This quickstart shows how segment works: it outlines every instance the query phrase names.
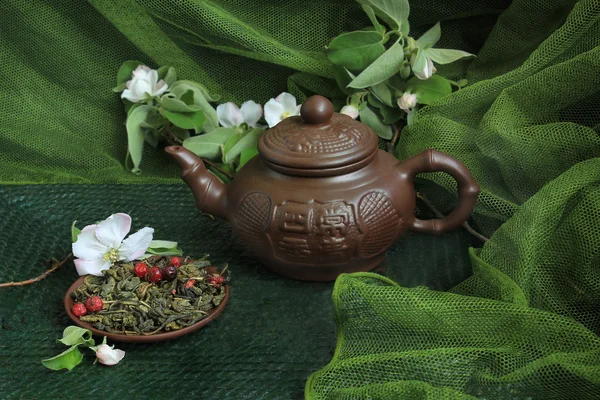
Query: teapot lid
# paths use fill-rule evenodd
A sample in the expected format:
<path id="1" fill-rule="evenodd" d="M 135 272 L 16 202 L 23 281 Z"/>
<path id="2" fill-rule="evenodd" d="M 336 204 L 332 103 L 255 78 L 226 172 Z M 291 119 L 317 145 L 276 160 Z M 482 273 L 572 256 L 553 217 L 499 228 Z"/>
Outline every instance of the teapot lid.
<path id="1" fill-rule="evenodd" d="M 331 102 L 323 96 L 316 95 L 309 98 L 302 106 L 300 111 L 301 116 L 288 117 L 262 135 L 258 144 L 258 151 L 265 162 L 271 169 L 288 175 L 309 176 L 329 176 L 345 174 L 356 170 L 368 164 L 376 155 L 378 148 L 378 138 L 371 128 L 343 114 L 335 113 Z"/>

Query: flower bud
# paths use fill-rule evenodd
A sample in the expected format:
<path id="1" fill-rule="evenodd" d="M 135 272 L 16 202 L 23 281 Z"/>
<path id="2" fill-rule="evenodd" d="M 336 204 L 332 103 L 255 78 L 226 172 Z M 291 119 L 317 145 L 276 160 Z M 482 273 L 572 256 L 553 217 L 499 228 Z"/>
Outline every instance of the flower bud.
<path id="1" fill-rule="evenodd" d="M 356 120 L 359 115 L 359 112 L 357 108 L 355 106 L 351 105 L 346 105 L 341 109 L 340 113 L 343 114 L 347 115 Z"/>
<path id="2" fill-rule="evenodd" d="M 412 108 L 416 106 L 417 102 L 417 98 L 416 94 L 413 94 L 406 92 L 399 98 L 398 97 L 397 103 L 399 108 L 407 112 L 410 112 Z"/>

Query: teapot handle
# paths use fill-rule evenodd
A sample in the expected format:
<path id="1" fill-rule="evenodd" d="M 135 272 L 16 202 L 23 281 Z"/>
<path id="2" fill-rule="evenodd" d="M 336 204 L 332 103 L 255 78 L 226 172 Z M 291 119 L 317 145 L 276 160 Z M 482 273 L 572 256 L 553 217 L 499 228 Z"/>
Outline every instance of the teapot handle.
<path id="1" fill-rule="evenodd" d="M 422 220 L 415 217 L 410 227 L 410 230 L 437 235 L 444 233 L 458 227 L 467 220 L 473 211 L 476 204 L 479 191 L 479 187 L 471 173 L 463 163 L 451 156 L 433 149 L 428 149 L 404 161 L 400 165 L 400 173 L 403 178 L 414 182 L 414 178 L 418 173 L 439 172 L 445 172 L 449 174 L 457 181 L 459 194 L 457 207 L 447 216 L 440 219 Z"/>

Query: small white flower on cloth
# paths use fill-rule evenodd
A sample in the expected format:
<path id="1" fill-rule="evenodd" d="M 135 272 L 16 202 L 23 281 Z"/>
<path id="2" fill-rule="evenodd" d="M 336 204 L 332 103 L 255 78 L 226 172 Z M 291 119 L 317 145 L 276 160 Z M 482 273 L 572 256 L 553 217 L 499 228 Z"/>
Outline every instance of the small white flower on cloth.
<path id="1" fill-rule="evenodd" d="M 300 111 L 301 105 L 297 105 L 297 101 L 295 97 L 289 93 L 283 92 L 278 96 L 269 100 L 264 107 L 265 120 L 266 120 L 270 128 L 275 126 L 285 118 L 292 116 L 300 115 Z"/>
<path id="2" fill-rule="evenodd" d="M 77 237 L 77 241 L 72 245 L 73 255 L 77 257 L 74 261 L 78 274 L 83 275 L 89 274 L 98 276 L 102 276 L 102 271 L 110 268 L 113 263 L 121 260 L 132 261 L 144 255 L 152 240 L 154 230 L 148 227 L 144 227 L 124 240 L 131 228 L 131 218 L 128 214 L 118 213 L 112 215 L 100 223 L 86 226 Z"/>
<path id="3" fill-rule="evenodd" d="M 165 92 L 168 88 L 168 85 L 162 80 L 158 81 L 158 72 L 144 65 L 139 65 L 133 72 L 132 79 L 126 82 L 126 88 L 122 93 L 121 97 L 126 99 L 134 103 L 144 100 L 147 96 L 152 97 L 159 96 Z"/>
<path id="4" fill-rule="evenodd" d="M 112 366 L 117 364 L 124 358 L 125 354 L 124 350 L 114 349 L 114 345 L 110 346 L 106 344 L 101 344 L 96 351 L 96 356 L 99 362 L 103 364 L 108 366 Z"/>

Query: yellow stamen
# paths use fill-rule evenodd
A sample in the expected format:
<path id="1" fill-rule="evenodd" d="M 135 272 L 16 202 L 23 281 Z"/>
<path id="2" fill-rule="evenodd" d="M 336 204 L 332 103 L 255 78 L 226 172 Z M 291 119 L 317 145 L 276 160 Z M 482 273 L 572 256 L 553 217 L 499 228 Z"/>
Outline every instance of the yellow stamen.
<path id="1" fill-rule="evenodd" d="M 291 113 L 287 111 L 285 111 L 285 112 L 281 114 L 281 118 L 282 120 L 287 118 L 292 115 L 291 114 Z"/>
<path id="2" fill-rule="evenodd" d="M 103 257 L 104 262 L 105 261 L 108 261 L 112 263 L 114 263 L 117 261 L 119 261 L 119 255 L 118 250 L 114 249 L 111 249 L 111 250 L 105 253 Z"/>

